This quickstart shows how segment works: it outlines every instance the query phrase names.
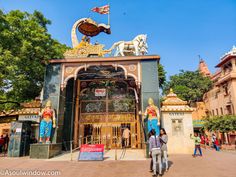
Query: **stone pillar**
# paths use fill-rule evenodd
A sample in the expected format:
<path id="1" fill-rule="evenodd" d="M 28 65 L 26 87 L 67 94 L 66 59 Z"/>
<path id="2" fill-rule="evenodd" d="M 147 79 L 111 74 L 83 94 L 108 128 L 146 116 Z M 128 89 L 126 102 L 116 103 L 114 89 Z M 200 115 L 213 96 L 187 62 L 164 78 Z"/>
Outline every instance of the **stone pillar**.
<path id="1" fill-rule="evenodd" d="M 159 102 L 159 84 L 158 75 L 157 60 L 149 60 L 147 61 L 142 61 L 141 64 L 142 81 L 141 90 L 141 108 L 143 113 L 144 113 L 146 108 L 148 105 L 148 99 L 151 98 L 154 100 L 155 106 L 156 104 L 159 108 L 160 103 Z"/>
<path id="2" fill-rule="evenodd" d="M 143 115 L 148 104 L 148 99 L 151 98 L 154 100 L 155 105 L 160 105 L 159 100 L 159 84 L 158 75 L 157 60 L 144 60 L 146 61 L 141 61 L 141 103 L 141 110 Z M 147 125 L 147 120 L 144 120 L 145 130 L 145 134 L 146 142 L 148 138 Z M 146 148 L 146 156 L 148 156 L 148 145 Z"/>
<path id="3" fill-rule="evenodd" d="M 64 114 L 61 114 L 63 113 L 59 111 L 60 109 L 60 98 L 61 92 L 60 88 L 61 82 L 60 84 L 61 72 L 61 65 L 59 64 L 50 64 L 46 66 L 45 82 L 44 80 L 43 106 L 47 100 L 51 100 L 52 102 L 52 108 L 55 109 L 57 122 L 57 128 L 55 129 L 54 130 L 52 136 L 52 143 L 56 143 L 61 142 L 62 132 L 63 127 L 61 126 L 61 122 L 63 119 Z M 58 125 L 59 123 L 60 125 L 59 127 Z"/>
<path id="4" fill-rule="evenodd" d="M 138 146 L 136 147 L 141 148 L 141 128 L 140 130 L 141 127 L 139 117 L 138 111 L 139 112 L 137 103 L 136 105 L 137 110 L 136 113 L 137 111 L 136 117 L 137 131 L 136 129 L 137 135 L 137 144 Z"/>
<path id="5" fill-rule="evenodd" d="M 75 101 L 76 101 L 75 105 L 75 109 L 74 124 L 74 146 L 77 147 L 78 147 L 79 137 L 78 138 L 79 128 L 79 102 L 80 86 L 80 82 L 81 81 L 77 80 L 77 86 L 76 97 Z"/>

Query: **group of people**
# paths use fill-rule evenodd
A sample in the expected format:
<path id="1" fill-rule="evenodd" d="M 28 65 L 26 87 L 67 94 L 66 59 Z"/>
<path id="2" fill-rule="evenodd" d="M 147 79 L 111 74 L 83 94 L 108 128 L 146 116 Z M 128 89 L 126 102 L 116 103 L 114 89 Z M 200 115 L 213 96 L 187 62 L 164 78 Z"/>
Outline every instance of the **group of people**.
<path id="1" fill-rule="evenodd" d="M 196 157 L 197 155 L 197 151 L 199 151 L 200 158 L 201 156 L 202 158 L 202 153 L 201 146 L 203 146 L 205 148 L 210 145 L 209 143 L 209 139 L 203 135 L 200 138 L 198 134 L 199 133 L 194 133 L 194 137 L 191 133 L 190 136 L 190 138 L 194 140 L 195 146 L 193 157 Z M 219 145 L 219 141 L 215 134 L 212 134 L 212 138 L 211 140 L 212 144 L 212 148 L 213 148 L 217 151 L 221 150 L 220 149 Z"/>
<path id="2" fill-rule="evenodd" d="M 207 145 L 208 147 L 209 145 L 209 140 L 207 136 L 203 135 L 201 135 L 200 139 L 201 137 L 201 144 L 205 149 Z"/>
<path id="3" fill-rule="evenodd" d="M 144 116 L 147 120 L 147 127 L 149 134 L 149 141 L 148 139 L 149 145 L 149 154 L 151 158 L 150 171 L 151 172 L 153 172 L 153 177 L 157 176 L 157 162 L 159 167 L 158 172 L 159 176 L 162 176 L 162 164 L 164 161 L 165 165 L 165 170 L 168 171 L 168 162 L 167 147 L 168 137 L 164 128 L 160 128 L 160 115 L 157 105 L 156 107 L 152 98 L 148 98 L 148 105 L 145 111 Z"/>
<path id="4" fill-rule="evenodd" d="M 9 140 L 8 134 L 4 135 L 6 136 L 1 135 L 0 138 L 0 153 L 4 153 L 5 154 L 6 153 L 8 148 Z"/>
<path id="5" fill-rule="evenodd" d="M 150 172 L 153 172 L 153 176 L 157 176 L 157 162 L 159 167 L 158 169 L 158 172 L 159 176 L 162 176 L 162 167 L 163 167 L 162 163 L 164 163 L 166 172 L 167 172 L 169 167 L 168 164 L 168 160 L 167 147 L 168 137 L 164 128 L 161 128 L 160 131 L 160 135 L 157 134 L 155 129 L 152 129 L 149 133 L 149 154 L 152 159 L 151 161 L 150 168 Z"/>

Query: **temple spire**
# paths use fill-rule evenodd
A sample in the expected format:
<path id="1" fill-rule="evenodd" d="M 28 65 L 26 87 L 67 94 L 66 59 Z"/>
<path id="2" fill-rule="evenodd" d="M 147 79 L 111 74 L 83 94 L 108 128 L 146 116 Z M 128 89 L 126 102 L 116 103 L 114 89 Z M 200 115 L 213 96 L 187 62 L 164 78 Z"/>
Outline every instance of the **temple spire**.
<path id="1" fill-rule="evenodd" d="M 211 74 L 206 63 L 203 59 L 200 59 L 199 64 L 199 68 L 198 68 L 200 72 L 201 73 L 205 76 L 210 77 L 211 75 Z"/>

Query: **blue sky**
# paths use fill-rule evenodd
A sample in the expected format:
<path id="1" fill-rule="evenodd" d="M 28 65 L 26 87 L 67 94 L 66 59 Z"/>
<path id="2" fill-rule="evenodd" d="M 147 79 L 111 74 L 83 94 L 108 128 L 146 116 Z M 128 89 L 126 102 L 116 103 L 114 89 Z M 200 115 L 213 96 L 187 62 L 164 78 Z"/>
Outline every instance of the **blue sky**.
<path id="1" fill-rule="evenodd" d="M 199 60 L 198 55 L 200 55 L 207 63 L 212 72 L 216 71 L 214 67 L 219 61 L 223 54 L 231 49 L 233 45 L 236 45 L 236 0 L 110 0 L 111 10 L 111 25 L 112 35 L 102 34 L 92 39 L 93 42 L 97 41 L 104 44 L 108 49 L 115 42 L 121 40 L 130 40 L 139 34 L 147 34 L 148 38 L 149 54 L 157 54 L 161 56 L 161 62 L 164 66 L 169 76 L 178 73 L 180 69 L 189 70 L 196 70 Z M 108 0 L 0 0 L 0 8 L 7 12 L 11 10 L 19 9 L 23 11 L 33 12 L 35 10 L 41 11 L 46 17 L 52 21 L 52 25 L 48 27 L 52 36 L 61 42 L 71 46 L 71 40 L 70 36 L 71 28 L 75 21 L 84 17 L 90 17 L 100 23 L 107 23 L 107 16 L 94 13 L 89 10 L 93 7 L 107 4 Z"/>

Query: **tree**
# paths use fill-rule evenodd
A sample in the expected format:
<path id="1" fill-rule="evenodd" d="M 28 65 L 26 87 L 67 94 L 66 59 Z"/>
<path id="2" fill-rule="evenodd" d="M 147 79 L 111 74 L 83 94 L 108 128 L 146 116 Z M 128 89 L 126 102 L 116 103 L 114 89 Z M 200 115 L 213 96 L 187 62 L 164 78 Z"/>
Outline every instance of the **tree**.
<path id="1" fill-rule="evenodd" d="M 159 63 L 158 64 L 158 70 L 159 84 L 160 88 L 163 89 L 163 87 L 166 81 L 166 71 L 164 69 L 163 65 Z"/>
<path id="2" fill-rule="evenodd" d="M 5 109 L 9 109 L 18 105 L 18 103 L 34 99 L 35 97 L 39 95 L 43 85 L 45 66 L 49 59 L 58 59 L 63 57 L 63 54 L 67 48 L 65 45 L 60 44 L 57 40 L 53 39 L 47 31 L 47 25 L 52 23 L 44 17 L 42 13 L 36 11 L 32 14 L 15 10 L 5 14 L 0 9 L 0 110 Z"/>
<path id="3" fill-rule="evenodd" d="M 170 81 L 165 84 L 164 89 L 164 93 L 166 94 L 168 93 L 170 88 L 172 88 L 177 95 L 182 99 L 188 101 L 189 103 L 193 103 L 198 101 L 202 101 L 203 95 L 208 91 L 209 91 L 212 86 L 212 82 L 209 77 L 206 77 L 201 74 L 198 70 L 196 71 L 187 71 L 181 70 L 179 74 L 174 75 L 170 77 Z"/>
<path id="4" fill-rule="evenodd" d="M 210 131 L 218 131 L 222 133 L 227 133 L 232 131 L 236 131 L 236 116 L 228 115 L 221 115 L 223 116 L 219 116 L 209 117 L 205 118 L 204 129 Z"/>

